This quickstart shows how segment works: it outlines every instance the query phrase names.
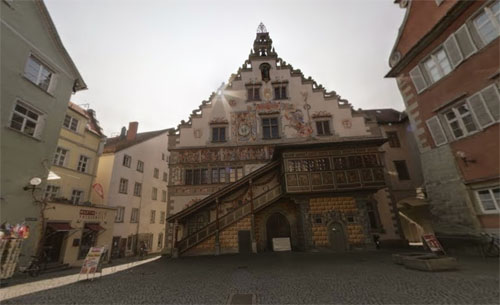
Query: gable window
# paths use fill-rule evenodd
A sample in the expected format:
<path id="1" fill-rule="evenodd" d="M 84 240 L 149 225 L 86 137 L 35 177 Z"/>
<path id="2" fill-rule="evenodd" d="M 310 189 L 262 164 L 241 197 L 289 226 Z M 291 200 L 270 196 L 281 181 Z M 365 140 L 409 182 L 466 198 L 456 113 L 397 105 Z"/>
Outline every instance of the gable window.
<path id="1" fill-rule="evenodd" d="M 200 183 L 203 184 L 208 184 L 209 182 L 209 178 L 208 169 L 201 169 L 201 171 L 200 175 L 201 175 L 200 179 Z"/>
<path id="2" fill-rule="evenodd" d="M 212 142 L 225 142 L 226 140 L 226 127 L 212 127 Z"/>
<path id="3" fill-rule="evenodd" d="M 43 89 L 43 90 L 48 91 L 53 74 L 52 71 L 33 56 L 30 56 L 26 65 L 24 73 L 25 77 L 36 85 Z"/>
<path id="4" fill-rule="evenodd" d="M 154 175 L 153 173 L 154 178 L 157 178 L 158 180 L 159 176 L 159 169 L 158 168 L 154 168 Z"/>
<path id="5" fill-rule="evenodd" d="M 212 168 L 212 183 L 216 184 L 219 183 L 225 183 L 226 181 L 226 173 L 225 168 Z"/>
<path id="6" fill-rule="evenodd" d="M 489 43 L 499 36 L 500 30 L 500 1 L 496 1 L 490 5 L 485 7 L 480 14 L 473 19 L 473 24 L 482 40 L 485 45 Z"/>
<path id="7" fill-rule="evenodd" d="M 247 88 L 248 101 L 259 101 L 261 100 L 260 95 L 260 85 L 248 85 Z"/>
<path id="8" fill-rule="evenodd" d="M 229 173 L 229 182 L 234 182 L 243 177 L 243 168 L 241 167 L 238 167 L 234 168 L 230 168 Z"/>
<path id="9" fill-rule="evenodd" d="M 452 108 L 448 111 L 444 113 L 444 115 L 455 139 L 458 139 L 468 135 L 478 130 L 471 113 L 467 104 L 463 103 L 460 105 Z"/>
<path id="10" fill-rule="evenodd" d="M 138 160 L 137 163 L 137 171 L 142 173 L 144 170 L 144 162 L 140 160 Z"/>
<path id="11" fill-rule="evenodd" d="M 123 166 L 129 167 L 130 169 L 132 159 L 131 156 L 125 154 L 123 158 Z"/>
<path id="12" fill-rule="evenodd" d="M 120 223 L 124 221 L 125 207 L 117 207 L 115 219 L 115 222 Z"/>
<path id="13" fill-rule="evenodd" d="M 274 139 L 279 138 L 278 118 L 276 117 L 271 117 L 269 118 L 264 118 L 262 119 L 263 137 L 265 139 Z"/>
<path id="14" fill-rule="evenodd" d="M 31 136 L 35 137 L 40 134 L 41 124 L 41 120 L 42 114 L 39 112 L 18 101 L 11 116 L 10 127 L 23 133 Z"/>
<path id="15" fill-rule="evenodd" d="M 498 187 L 494 187 L 496 188 L 493 188 L 475 191 L 478 198 L 482 211 L 486 213 L 496 213 L 500 212 L 500 188 Z"/>
<path id="16" fill-rule="evenodd" d="M 276 100 L 287 99 L 287 84 L 285 83 L 276 83 L 278 84 L 273 84 L 274 90 L 274 99 Z"/>
<path id="17" fill-rule="evenodd" d="M 165 182 L 168 182 L 168 174 L 165 172 L 163 172 L 163 179 L 161 179 Z"/>
<path id="18" fill-rule="evenodd" d="M 126 194 L 127 194 L 128 190 L 128 180 L 123 178 L 120 179 L 119 188 L 119 193 Z"/>
<path id="19" fill-rule="evenodd" d="M 134 196 L 140 197 L 142 193 L 142 184 L 143 183 L 135 182 L 134 189 Z"/>
<path id="20" fill-rule="evenodd" d="M 158 189 L 155 187 L 153 187 L 152 190 L 152 200 L 157 200 Z"/>
<path id="21" fill-rule="evenodd" d="M 167 194 L 166 190 L 162 190 L 162 202 L 166 202 L 167 200 Z"/>
<path id="22" fill-rule="evenodd" d="M 330 129 L 329 120 L 322 120 L 320 121 L 316 121 L 317 136 L 318 135 L 331 135 Z"/>
<path id="23" fill-rule="evenodd" d="M 407 166 L 405 160 L 395 160 L 393 161 L 398 175 L 398 179 L 401 180 L 410 180 L 410 178 Z"/>
<path id="24" fill-rule="evenodd" d="M 395 131 L 388 131 L 386 133 L 388 140 L 389 146 L 394 148 L 399 147 L 400 147 L 400 144 L 397 132 Z"/>
<path id="25" fill-rule="evenodd" d="M 78 127 L 78 123 L 79 121 L 75 118 L 68 115 L 66 115 L 64 120 L 63 125 L 64 127 L 76 132 Z"/>
<path id="26" fill-rule="evenodd" d="M 441 48 L 430 56 L 427 60 L 424 61 L 424 66 L 428 74 L 432 81 L 432 82 L 436 82 L 449 73 L 452 69 L 450 63 L 446 54 L 443 48 Z"/>
<path id="27" fill-rule="evenodd" d="M 79 160 L 77 170 L 81 172 L 87 172 L 89 161 L 91 159 L 85 156 L 81 155 Z"/>
<path id="28" fill-rule="evenodd" d="M 155 210 L 151 210 L 151 214 L 150 221 L 151 224 L 154 224 L 156 219 L 156 212 Z"/>
<path id="29" fill-rule="evenodd" d="M 130 222 L 132 223 L 136 223 L 138 222 L 139 214 L 139 209 L 137 208 L 132 208 L 131 215 L 131 217 Z"/>
<path id="30" fill-rule="evenodd" d="M 73 190 L 72 192 L 71 201 L 73 204 L 78 205 L 83 199 L 83 191 L 77 190 Z"/>
<path id="31" fill-rule="evenodd" d="M 60 147 L 57 147 L 54 157 L 53 162 L 53 164 L 59 166 L 63 166 L 65 165 L 65 161 L 68 153 L 68 150 Z"/>
<path id="32" fill-rule="evenodd" d="M 47 185 L 46 188 L 45 194 L 45 198 L 50 199 L 58 198 L 57 197 L 59 193 L 60 189 L 60 187 L 59 186 L 51 185 Z"/>

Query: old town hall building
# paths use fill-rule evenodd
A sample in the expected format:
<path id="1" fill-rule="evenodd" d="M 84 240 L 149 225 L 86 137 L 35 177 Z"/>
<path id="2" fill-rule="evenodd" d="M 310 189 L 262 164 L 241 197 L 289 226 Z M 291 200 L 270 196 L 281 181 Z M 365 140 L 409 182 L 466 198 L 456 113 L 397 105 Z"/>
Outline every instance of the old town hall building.
<path id="1" fill-rule="evenodd" d="M 182 121 L 176 130 L 171 129 L 169 135 L 169 159 L 168 209 L 169 235 L 166 242 L 174 245 L 174 254 L 191 255 L 264 251 L 273 249 L 273 238 L 289 238 L 292 249 L 304 250 L 326 247 L 340 250 L 373 247 L 373 225 L 380 222 L 385 228 L 375 232 L 382 238 L 398 240 L 400 236 L 394 203 L 385 195 L 377 202 L 375 194 L 386 189 L 387 172 L 384 168 L 384 157 L 380 147 L 387 139 L 382 135 L 373 133 L 365 121 L 364 112 L 353 110 L 352 106 L 333 91 L 328 91 L 277 56 L 268 32 L 261 23 L 251 53 L 240 69 L 191 115 L 188 122 Z M 381 219 L 379 212 L 381 209 L 387 211 Z"/>

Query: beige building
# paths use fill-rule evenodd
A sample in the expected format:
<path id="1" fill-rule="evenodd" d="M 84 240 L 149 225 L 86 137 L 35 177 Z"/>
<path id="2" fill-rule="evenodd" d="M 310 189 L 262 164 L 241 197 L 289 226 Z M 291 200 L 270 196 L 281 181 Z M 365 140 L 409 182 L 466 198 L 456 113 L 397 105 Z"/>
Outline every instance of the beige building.
<path id="1" fill-rule="evenodd" d="M 104 151 L 99 161 L 96 181 L 103 186 L 104 194 L 104 200 L 108 206 L 117 208 L 117 212 L 115 220 L 113 236 L 112 257 L 121 257 L 137 254 L 138 248 L 143 241 L 146 245 L 149 253 L 161 252 L 165 245 L 165 224 L 167 205 L 167 194 L 168 164 L 169 154 L 167 150 L 167 130 L 138 133 L 138 122 L 131 122 L 127 131 L 124 127 L 120 136 L 107 139 Z M 95 192 L 92 198 L 98 199 Z"/>
<path id="2" fill-rule="evenodd" d="M 71 58 L 64 47 L 43 1 L 0 1 L 1 62 L 1 86 L 0 90 L 1 110 L 0 115 L 1 125 L 1 167 L 0 222 L 13 225 L 25 223 L 31 227 L 30 237 L 23 243 L 22 259 L 26 260 L 36 253 L 41 231 L 41 204 L 49 171 L 71 94 L 86 89 L 86 85 Z"/>
<path id="3" fill-rule="evenodd" d="M 45 194 L 47 205 L 44 211 L 44 223 L 43 240 L 44 252 L 48 263 L 53 267 L 60 265 L 66 265 L 77 266 L 81 265 L 91 246 L 105 246 L 110 251 L 115 213 L 115 209 L 104 206 L 102 199 L 90 202 L 98 161 L 103 149 L 105 137 L 102 133 L 94 112 L 90 109 L 86 110 L 75 104 L 70 102 L 68 106 L 55 153 L 52 159 L 51 173 L 54 179 L 49 181 L 46 187 Z"/>

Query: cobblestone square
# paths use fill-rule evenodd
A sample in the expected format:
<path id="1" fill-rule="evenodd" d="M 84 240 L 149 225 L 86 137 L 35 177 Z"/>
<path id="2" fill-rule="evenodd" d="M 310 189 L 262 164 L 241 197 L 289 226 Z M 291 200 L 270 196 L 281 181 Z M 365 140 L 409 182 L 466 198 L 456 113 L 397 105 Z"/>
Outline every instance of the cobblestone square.
<path id="1" fill-rule="evenodd" d="M 226 304 L 231 294 L 255 294 L 258 304 L 481 304 L 499 304 L 499 266 L 497 260 L 467 257 L 459 258 L 460 271 L 432 273 L 410 270 L 392 263 L 390 251 L 339 253 L 269 253 L 247 256 L 236 255 L 196 257 L 189 257 L 178 259 L 161 259 L 92 281 L 84 281 L 4 301 L 4 304 Z"/>

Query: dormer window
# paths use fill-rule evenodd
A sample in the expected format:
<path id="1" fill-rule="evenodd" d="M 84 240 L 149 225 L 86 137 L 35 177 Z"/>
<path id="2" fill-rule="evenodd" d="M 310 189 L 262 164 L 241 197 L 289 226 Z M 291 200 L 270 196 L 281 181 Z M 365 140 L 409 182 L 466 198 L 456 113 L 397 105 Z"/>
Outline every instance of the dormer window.
<path id="1" fill-rule="evenodd" d="M 274 99 L 277 100 L 287 99 L 288 98 L 287 91 L 287 83 L 275 83 L 273 84 L 274 92 Z"/>
<path id="2" fill-rule="evenodd" d="M 78 127 L 78 120 L 75 118 L 68 115 L 66 115 L 63 124 L 63 126 L 71 130 L 76 132 Z"/>
<path id="3" fill-rule="evenodd" d="M 248 101 L 259 101 L 261 100 L 260 95 L 260 85 L 247 85 L 247 89 Z"/>

